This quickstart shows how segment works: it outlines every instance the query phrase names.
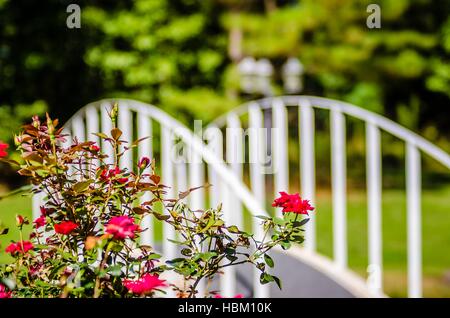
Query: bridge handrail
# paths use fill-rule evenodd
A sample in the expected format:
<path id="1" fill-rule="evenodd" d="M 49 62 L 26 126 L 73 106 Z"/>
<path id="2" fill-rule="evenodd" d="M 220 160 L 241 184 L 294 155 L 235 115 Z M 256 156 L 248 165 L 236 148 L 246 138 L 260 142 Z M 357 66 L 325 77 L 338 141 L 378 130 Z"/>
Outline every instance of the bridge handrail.
<path id="1" fill-rule="evenodd" d="M 336 109 L 348 115 L 366 122 L 370 122 L 396 137 L 414 145 L 449 169 L 450 169 L 450 155 L 440 148 L 416 133 L 400 125 L 393 121 L 378 114 L 349 103 L 327 98 L 305 95 L 294 95 L 290 96 L 285 96 L 269 97 L 245 103 L 230 111 L 220 116 L 208 125 L 208 127 L 222 127 L 226 125 L 226 120 L 231 112 L 239 116 L 247 112 L 250 105 L 255 104 L 260 105 L 262 109 L 267 109 L 271 107 L 274 101 L 281 100 L 285 105 L 296 106 L 301 102 L 307 100 L 314 107 L 329 110 Z"/>

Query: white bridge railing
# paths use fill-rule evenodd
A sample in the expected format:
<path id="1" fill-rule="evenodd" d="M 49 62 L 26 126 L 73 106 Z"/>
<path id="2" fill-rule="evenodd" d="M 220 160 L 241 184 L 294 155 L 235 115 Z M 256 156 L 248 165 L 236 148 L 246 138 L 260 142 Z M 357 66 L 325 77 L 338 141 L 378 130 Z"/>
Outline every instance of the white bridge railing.
<path id="1" fill-rule="evenodd" d="M 114 101 L 119 103 L 119 126 L 124 132 L 123 139 L 130 141 L 143 137 L 160 135 L 160 139 L 150 138 L 140 143 L 136 153 L 129 153 L 120 163 L 129 169 L 134 169 L 133 159 L 142 156 L 158 157 L 163 183 L 172 186 L 167 196 L 172 197 L 179 191 L 209 183 L 214 185 L 207 190 L 194 191 L 187 199 L 194 210 L 223 203 L 224 215 L 228 222 L 238 225 L 244 225 L 244 207 L 253 215 L 268 215 L 265 209 L 266 199 L 273 199 L 272 193 L 266 198 L 268 184 L 264 174 L 273 172 L 275 193 L 289 190 L 289 181 L 288 160 L 288 126 L 287 107 L 298 107 L 298 117 L 300 156 L 299 160 L 301 193 L 305 197 L 315 202 L 315 188 L 314 119 L 315 108 L 330 110 L 331 154 L 331 173 L 333 197 L 333 245 L 335 266 L 344 270 L 347 266 L 346 186 L 346 158 L 345 154 L 346 138 L 346 116 L 351 116 L 366 122 L 369 254 L 369 263 L 378 269 L 379 273 L 368 287 L 373 295 L 382 295 L 381 162 L 381 148 L 380 133 L 381 129 L 405 141 L 406 145 L 406 183 L 408 219 L 408 291 L 410 297 L 421 297 L 422 286 L 421 267 L 421 152 L 426 153 L 450 169 L 450 156 L 421 137 L 385 118 L 349 104 L 324 98 L 304 96 L 287 96 L 264 99 L 246 104 L 217 119 L 206 128 L 202 138 L 156 107 L 132 100 L 105 100 L 89 104 L 76 113 L 65 125 L 65 132 L 81 141 L 89 139 L 98 143 L 106 154 L 111 154 L 113 150 L 91 133 L 111 131 L 111 125 L 107 112 Z M 236 271 L 228 266 L 220 281 L 221 292 L 226 298 L 236 294 Z M 248 128 L 254 128 L 248 135 L 249 171 L 249 180 L 244 183 L 245 142 L 236 132 L 243 128 L 242 116 L 248 116 Z M 316 252 L 316 233 L 314 216 L 307 225 L 305 248 L 312 252 Z M 153 245 L 156 241 L 153 218 L 148 218 L 143 222 L 148 230 L 142 233 L 142 239 L 145 244 Z M 260 285 L 258 273 L 254 271 L 253 284 L 253 297 L 269 297 L 268 285 Z M 176 246 L 168 241 L 162 240 L 162 254 L 169 259 L 176 254 Z M 271 149 L 271 172 L 257 157 Z M 254 132 L 263 131 L 271 127 L 270 142 L 261 142 L 261 134 Z M 35 196 L 33 202 L 33 214 L 38 215 L 42 196 Z M 163 238 L 174 238 L 175 234 L 170 227 L 163 227 Z M 175 155 L 174 150 L 180 141 L 188 151 L 180 155 Z M 218 131 L 228 127 L 225 142 Z M 251 229 L 259 236 L 257 218 Z M 173 160 L 177 157 L 183 158 L 188 160 Z"/>
<path id="2" fill-rule="evenodd" d="M 309 96 L 281 96 L 283 97 L 268 98 L 248 103 L 222 116 L 208 126 L 217 128 L 237 127 L 241 124 L 239 118 L 244 115 L 248 116 L 249 128 L 258 128 L 264 126 L 268 128 L 276 128 L 271 137 L 271 142 L 265 145 L 271 148 L 274 171 L 274 187 L 275 195 L 280 191 L 288 190 L 289 181 L 288 142 L 289 123 L 287 107 L 297 107 L 300 155 L 299 162 L 301 195 L 314 203 L 316 186 L 315 181 L 315 163 L 314 142 L 315 132 L 314 121 L 315 109 L 321 109 L 330 111 L 331 167 L 331 175 L 333 222 L 333 256 L 336 266 L 346 269 L 348 257 L 347 248 L 346 187 L 346 116 L 351 116 L 366 123 L 366 170 L 368 213 L 368 252 L 369 268 L 374 269 L 375 275 L 371 278 L 368 288 L 376 295 L 382 295 L 382 270 L 383 266 L 382 255 L 382 213 L 381 209 L 382 195 L 382 161 L 380 129 L 404 141 L 406 145 L 406 178 L 407 212 L 408 297 L 422 297 L 421 194 L 421 152 L 428 155 L 450 169 L 450 155 L 418 135 L 379 115 L 347 103 L 324 98 Z M 266 180 L 252 165 L 259 165 L 250 163 L 250 186 L 259 202 L 266 202 L 264 187 Z M 307 224 L 305 248 L 311 251 L 316 251 L 316 227 L 313 215 Z M 249 145 L 250 153 L 255 152 L 255 139 L 249 135 Z M 233 168 L 239 178 L 242 175 L 237 168 Z M 235 151 L 236 147 L 229 147 L 226 151 Z M 262 143 L 257 143 L 260 148 Z"/>

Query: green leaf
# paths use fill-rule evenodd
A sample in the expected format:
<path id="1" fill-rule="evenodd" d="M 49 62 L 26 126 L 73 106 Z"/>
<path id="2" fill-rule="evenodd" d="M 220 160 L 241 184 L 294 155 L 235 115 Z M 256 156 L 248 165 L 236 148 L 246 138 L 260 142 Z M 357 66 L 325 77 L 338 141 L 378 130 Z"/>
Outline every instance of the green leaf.
<path id="1" fill-rule="evenodd" d="M 114 244 L 111 249 L 113 252 L 120 253 L 118 252 L 122 251 L 123 247 L 122 244 L 118 243 L 120 244 Z"/>
<path id="2" fill-rule="evenodd" d="M 170 219 L 170 215 L 164 215 L 159 213 L 155 213 L 154 211 L 153 215 L 159 220 L 162 221 L 166 221 L 166 220 Z"/>
<path id="3" fill-rule="evenodd" d="M 277 277 L 276 276 L 272 276 L 273 279 L 281 291 L 282 287 L 281 280 Z"/>
<path id="4" fill-rule="evenodd" d="M 269 267 L 273 268 L 274 266 L 274 262 L 272 258 L 267 254 L 264 254 L 264 258 L 265 262 Z"/>
<path id="5" fill-rule="evenodd" d="M 259 215 L 254 217 L 265 220 L 270 220 L 271 218 L 271 217 Z"/>
<path id="6" fill-rule="evenodd" d="M 183 245 L 186 243 L 184 242 L 170 239 L 167 239 L 168 241 L 178 245 Z"/>
<path id="7" fill-rule="evenodd" d="M 4 235 L 8 233 L 9 229 L 10 228 L 5 227 L 0 221 L 0 235 Z"/>
<path id="8" fill-rule="evenodd" d="M 237 226 L 233 225 L 231 226 L 230 226 L 227 228 L 230 233 L 239 233 L 241 232 L 238 228 Z"/>
<path id="9" fill-rule="evenodd" d="M 311 219 L 308 218 L 306 218 L 300 221 L 297 221 L 293 222 L 293 226 L 296 227 L 300 227 L 304 225 Z"/>
<path id="10" fill-rule="evenodd" d="M 238 258 L 238 257 L 231 255 L 226 255 L 226 258 L 232 262 L 236 261 Z"/>
<path id="11" fill-rule="evenodd" d="M 299 235 L 293 236 L 295 235 L 291 236 L 292 240 L 295 242 L 300 244 L 304 242 L 304 237 Z"/>
<path id="12" fill-rule="evenodd" d="M 89 188 L 90 184 L 91 184 L 95 181 L 93 179 L 89 179 L 89 180 L 76 183 L 73 187 L 73 191 L 77 192 L 75 193 L 79 193 L 83 192 Z"/>
<path id="13" fill-rule="evenodd" d="M 291 243 L 288 241 L 284 241 L 280 243 L 281 247 L 285 250 L 289 249 L 291 247 Z"/>
<path id="14" fill-rule="evenodd" d="M 122 273 L 122 266 L 120 265 L 114 265 L 109 267 L 108 267 L 107 271 L 110 275 L 115 276 L 120 276 Z"/>
<path id="15" fill-rule="evenodd" d="M 270 274 L 263 272 L 260 276 L 260 283 L 262 284 L 266 284 L 272 281 L 274 281 L 273 275 L 272 277 Z"/>
<path id="16" fill-rule="evenodd" d="M 180 263 L 184 263 L 186 259 L 182 258 L 174 258 L 176 259 L 168 260 L 167 259 L 166 263 L 173 266 Z"/>
<path id="17" fill-rule="evenodd" d="M 198 232 L 201 233 L 205 232 L 214 225 L 215 221 L 214 217 L 212 216 L 211 216 L 208 221 L 207 225 L 202 229 Z"/>
<path id="18" fill-rule="evenodd" d="M 160 259 L 161 257 L 161 255 L 159 254 L 153 253 L 155 254 L 151 254 L 147 256 L 147 260 L 149 260 Z"/>
<path id="19" fill-rule="evenodd" d="M 195 255 L 193 259 L 195 260 L 200 258 L 202 260 L 206 262 L 210 260 L 212 258 L 218 255 L 217 254 L 216 252 L 206 252 L 204 253 L 199 253 Z"/>
<path id="20" fill-rule="evenodd" d="M 185 256 L 189 256 L 192 255 L 192 250 L 188 248 L 184 248 L 181 250 L 181 254 Z"/>
<path id="21" fill-rule="evenodd" d="M 101 133 L 101 132 L 99 133 L 93 133 L 93 135 L 97 136 L 103 139 L 109 139 L 109 138 L 105 133 Z"/>

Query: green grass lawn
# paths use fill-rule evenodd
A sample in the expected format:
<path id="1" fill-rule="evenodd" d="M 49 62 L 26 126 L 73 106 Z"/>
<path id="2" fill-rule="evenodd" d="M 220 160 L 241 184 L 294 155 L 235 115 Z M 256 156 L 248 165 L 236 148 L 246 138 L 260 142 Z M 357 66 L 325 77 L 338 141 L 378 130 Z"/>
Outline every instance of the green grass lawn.
<path id="1" fill-rule="evenodd" d="M 450 272 L 450 187 L 438 190 L 425 190 L 423 194 L 423 245 L 424 295 L 430 297 L 450 297 L 450 283 L 445 283 L 444 274 Z M 406 296 L 406 200 L 403 191 L 387 190 L 383 194 L 383 260 L 385 289 L 390 296 Z M 348 221 L 349 267 L 364 276 L 368 265 L 367 254 L 367 210 L 364 192 L 352 191 L 348 197 Z M 5 236 L 0 236 L 0 264 L 9 261 L 10 257 L 3 252 L 9 241 L 18 239 L 18 234 L 14 229 L 14 216 L 18 213 L 31 217 L 31 201 L 29 197 L 14 196 L 0 201 L 0 219 L 10 228 L 10 232 Z M 332 224 L 331 201 L 330 193 L 324 191 L 318 193 L 316 215 L 317 219 L 318 251 L 332 258 Z M 160 226 L 156 229 L 160 233 Z"/>

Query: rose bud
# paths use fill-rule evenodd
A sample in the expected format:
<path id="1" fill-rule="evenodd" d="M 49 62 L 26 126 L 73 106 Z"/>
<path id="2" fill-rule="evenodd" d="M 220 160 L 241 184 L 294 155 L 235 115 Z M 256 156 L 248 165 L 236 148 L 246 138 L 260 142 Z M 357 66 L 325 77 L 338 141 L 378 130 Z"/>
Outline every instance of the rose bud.
<path id="1" fill-rule="evenodd" d="M 22 227 L 24 224 L 28 224 L 28 221 L 24 217 L 20 215 L 16 215 L 16 224 L 18 227 Z"/>
<path id="2" fill-rule="evenodd" d="M 150 159 L 147 157 L 142 157 L 139 162 L 138 165 L 139 169 L 143 170 L 143 169 L 147 168 L 150 164 Z"/>

